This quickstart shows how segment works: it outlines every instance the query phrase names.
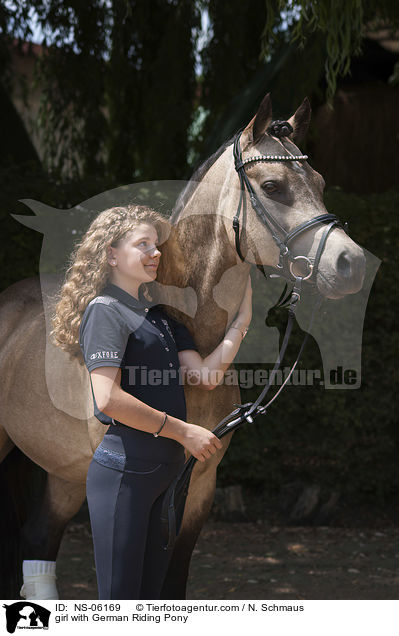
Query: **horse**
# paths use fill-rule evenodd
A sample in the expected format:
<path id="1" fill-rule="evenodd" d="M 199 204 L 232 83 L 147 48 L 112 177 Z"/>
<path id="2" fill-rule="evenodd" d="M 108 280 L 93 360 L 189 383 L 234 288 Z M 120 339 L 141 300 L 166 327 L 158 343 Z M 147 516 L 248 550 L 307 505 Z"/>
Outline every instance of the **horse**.
<path id="1" fill-rule="evenodd" d="M 0 295 L 1 334 L 2 420 L 0 427 L 0 461 L 6 463 L 7 456 L 15 447 L 46 472 L 44 491 L 33 512 L 24 521 L 19 535 L 17 520 L 15 531 L 21 542 L 20 553 L 23 559 L 51 562 L 56 560 L 64 528 L 84 503 L 87 470 L 95 449 L 107 430 L 93 415 L 88 370 L 76 360 L 65 363 L 60 370 L 66 409 L 57 408 L 49 395 L 45 369 L 46 335 L 45 316 L 38 279 L 32 278 L 14 284 Z M 169 239 L 162 247 L 163 257 L 157 277 L 166 291 L 164 301 L 192 333 L 203 358 L 217 346 L 238 309 L 250 270 L 253 266 L 278 268 L 281 252 L 271 231 L 253 209 L 247 193 L 243 194 L 233 157 L 233 141 L 229 140 L 197 170 L 179 197 L 171 217 L 172 229 Z M 244 168 L 257 196 L 287 232 L 325 212 L 322 177 L 305 161 L 269 162 L 253 161 Z M 223 448 L 204 462 L 197 462 L 192 475 L 183 518 L 162 592 L 163 599 L 184 599 L 191 555 L 202 527 L 209 515 L 215 492 L 217 468 L 232 438 L 230 434 L 223 438 Z M 328 298 L 338 298 L 355 293 L 362 287 L 365 265 L 363 250 L 341 228 L 336 225 L 328 235 L 313 282 L 320 294 Z M 238 385 L 221 383 L 212 392 L 186 384 L 187 420 L 211 429 L 241 400 Z M 281 140 L 269 131 L 273 120 L 270 95 L 266 95 L 253 118 L 241 133 L 242 158 L 282 153 Z M 288 121 L 292 131 L 285 139 L 284 153 L 298 153 L 297 143 L 305 136 L 312 112 L 306 98 Z M 317 253 L 325 225 L 317 222 L 298 235 L 292 247 L 293 254 L 306 258 Z M 29 599 L 58 598 L 54 575 L 44 568 L 42 584 L 40 575 L 33 590 L 27 583 L 22 591 Z M 174 291 L 192 287 L 196 294 L 196 311 L 189 314 L 181 311 L 173 296 Z M 232 221 L 243 197 L 245 209 L 238 238 L 241 257 L 237 254 L 237 237 Z M 10 495 L 16 502 L 24 489 L 24 478 L 10 480 Z M 83 420 L 73 415 L 77 401 L 88 416 Z M 10 525 L 1 537 L 5 546 L 10 534 Z M 7 577 L 10 581 L 14 575 L 9 562 Z M 170 265 L 163 268 L 163 260 Z"/>

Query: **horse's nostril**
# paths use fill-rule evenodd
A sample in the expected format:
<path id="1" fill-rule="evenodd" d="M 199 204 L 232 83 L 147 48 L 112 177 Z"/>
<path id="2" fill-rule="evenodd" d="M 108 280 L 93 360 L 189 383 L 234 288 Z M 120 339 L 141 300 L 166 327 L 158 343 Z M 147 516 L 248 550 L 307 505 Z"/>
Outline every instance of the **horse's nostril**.
<path id="1" fill-rule="evenodd" d="M 345 278 L 349 278 L 351 275 L 351 261 L 350 257 L 348 257 L 346 253 L 341 253 L 338 259 L 337 264 L 337 268 L 339 275 Z"/>

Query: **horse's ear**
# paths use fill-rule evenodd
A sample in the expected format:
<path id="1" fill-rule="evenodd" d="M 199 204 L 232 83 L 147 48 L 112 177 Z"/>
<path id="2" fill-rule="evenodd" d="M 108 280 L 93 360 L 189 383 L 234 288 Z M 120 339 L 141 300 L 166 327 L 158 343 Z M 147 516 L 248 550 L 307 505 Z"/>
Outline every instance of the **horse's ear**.
<path id="1" fill-rule="evenodd" d="M 311 109 L 310 102 L 306 96 L 302 103 L 291 118 L 287 120 L 291 125 L 293 129 L 293 133 L 288 137 L 297 143 L 304 139 L 306 135 L 309 125 L 311 117 Z"/>
<path id="2" fill-rule="evenodd" d="M 264 98 L 261 103 L 256 114 L 244 130 L 242 134 L 243 146 L 247 143 L 256 143 L 263 135 L 266 131 L 272 120 L 272 106 L 269 92 Z"/>

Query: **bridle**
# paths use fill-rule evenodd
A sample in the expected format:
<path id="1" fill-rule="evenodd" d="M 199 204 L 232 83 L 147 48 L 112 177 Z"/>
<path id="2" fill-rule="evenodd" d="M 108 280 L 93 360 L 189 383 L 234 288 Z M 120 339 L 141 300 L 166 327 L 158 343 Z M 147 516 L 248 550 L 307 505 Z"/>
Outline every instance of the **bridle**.
<path id="1" fill-rule="evenodd" d="M 233 150 L 235 167 L 240 180 L 240 197 L 237 211 L 233 219 L 236 250 L 241 260 L 245 261 L 240 249 L 240 228 L 239 219 L 241 210 L 246 211 L 246 192 L 248 193 L 252 207 L 263 223 L 268 229 L 280 252 L 279 261 L 277 266 L 278 274 L 270 275 L 284 278 L 294 283 L 292 291 L 284 300 L 286 286 L 277 304 L 279 306 L 288 306 L 288 321 L 278 357 L 271 372 L 267 383 L 254 403 L 235 404 L 236 409 L 220 421 L 212 431 L 219 439 L 246 423 L 253 423 L 255 417 L 266 412 L 268 408 L 276 399 L 288 382 L 300 358 L 306 343 L 316 314 L 320 308 L 323 300 L 321 295 L 313 308 L 309 324 L 296 359 L 280 388 L 266 404 L 262 404 L 271 386 L 284 357 L 295 319 L 295 314 L 301 295 L 302 281 L 311 282 L 316 277 L 320 260 L 328 238 L 334 228 L 341 227 L 347 232 L 347 226 L 342 224 L 336 215 L 327 213 L 315 217 L 301 224 L 288 233 L 267 210 L 256 194 L 245 171 L 245 165 L 257 162 L 273 162 L 306 161 L 308 155 L 257 155 L 243 159 L 240 145 L 241 131 L 235 137 Z M 191 455 L 177 476 L 166 491 L 163 500 L 161 519 L 166 539 L 165 550 L 172 550 L 182 521 L 191 474 L 197 459 Z M 313 258 L 300 255 L 294 256 L 291 250 L 291 243 L 304 232 L 319 224 L 327 224 L 319 243 L 316 253 Z M 294 131 L 289 123 L 277 121 L 272 123 L 268 130 L 280 141 L 280 137 L 286 136 Z M 308 269 L 306 275 L 302 276 L 295 273 L 295 263 L 304 259 Z M 287 148 L 280 142 L 283 148 L 288 152 Z"/>
<path id="2" fill-rule="evenodd" d="M 289 279 L 288 272 L 294 278 L 299 278 L 294 274 L 294 264 L 300 260 L 304 260 L 308 268 L 307 276 L 301 276 L 302 281 L 309 281 L 316 277 L 320 259 L 329 235 L 334 228 L 340 226 L 346 231 L 346 226 L 342 224 L 336 215 L 328 213 L 317 216 L 301 224 L 289 232 L 284 229 L 265 207 L 254 190 L 244 168 L 251 163 L 266 162 L 281 162 L 304 161 L 308 159 L 308 155 L 294 155 L 290 153 L 283 155 L 256 155 L 242 159 L 242 153 L 240 145 L 241 131 L 235 137 L 233 151 L 235 165 L 240 181 L 240 197 L 238 207 L 232 223 L 235 234 L 235 242 L 236 250 L 241 260 L 246 261 L 240 249 L 240 227 L 239 218 L 242 209 L 244 215 L 246 211 L 246 198 L 245 193 L 247 192 L 253 209 L 263 223 L 268 229 L 280 252 L 277 268 L 285 271 L 285 277 Z M 316 225 L 328 223 L 320 240 L 316 254 L 314 258 L 301 255 L 293 256 L 291 249 L 291 243 L 303 233 Z M 272 129 L 275 137 L 280 143 L 283 149 L 289 152 L 279 139 L 294 131 L 288 122 L 273 122 L 268 130 Z"/>

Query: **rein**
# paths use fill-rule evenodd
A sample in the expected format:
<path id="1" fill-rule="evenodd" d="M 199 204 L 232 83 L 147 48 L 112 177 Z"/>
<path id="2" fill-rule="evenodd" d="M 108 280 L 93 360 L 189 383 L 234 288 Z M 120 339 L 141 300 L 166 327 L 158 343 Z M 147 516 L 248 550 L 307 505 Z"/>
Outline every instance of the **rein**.
<path id="1" fill-rule="evenodd" d="M 241 210 L 246 214 L 246 200 L 245 191 L 247 191 L 253 209 L 270 232 L 280 251 L 278 267 L 279 273 L 269 277 L 282 277 L 294 283 L 292 291 L 283 302 L 287 286 L 276 305 L 281 306 L 288 302 L 288 319 L 282 344 L 276 361 L 266 384 L 256 400 L 245 404 L 235 404 L 235 409 L 218 423 L 212 432 L 219 439 L 247 423 L 253 423 L 255 417 L 265 413 L 287 384 L 301 356 L 308 338 L 315 316 L 322 304 L 324 298 L 320 297 L 314 305 L 308 327 L 296 359 L 283 383 L 276 393 L 266 404 L 262 404 L 268 393 L 285 354 L 294 323 L 297 306 L 301 296 L 302 281 L 311 281 L 317 274 L 320 259 L 329 235 L 335 227 L 341 227 L 347 232 L 347 227 L 333 214 L 325 214 L 317 216 L 287 232 L 267 210 L 256 194 L 245 171 L 245 165 L 256 162 L 306 161 L 308 155 L 258 155 L 242 159 L 240 144 L 241 131 L 234 140 L 234 155 L 235 167 L 240 180 L 241 190 L 238 208 L 233 220 L 236 250 L 241 260 L 245 261 L 240 248 L 240 229 L 239 218 Z M 162 505 L 161 518 L 165 540 L 164 550 L 172 550 L 181 524 L 192 471 L 197 460 L 194 456 L 190 456 L 179 473 L 165 492 Z M 293 256 L 291 249 L 291 242 L 305 231 L 320 223 L 327 224 L 320 241 L 314 258 L 301 255 Z M 271 127 L 276 137 L 281 126 L 286 131 L 279 136 L 285 136 L 293 130 L 288 122 L 274 122 Z M 304 260 L 308 270 L 305 276 L 295 274 L 295 264 L 300 260 Z"/>

